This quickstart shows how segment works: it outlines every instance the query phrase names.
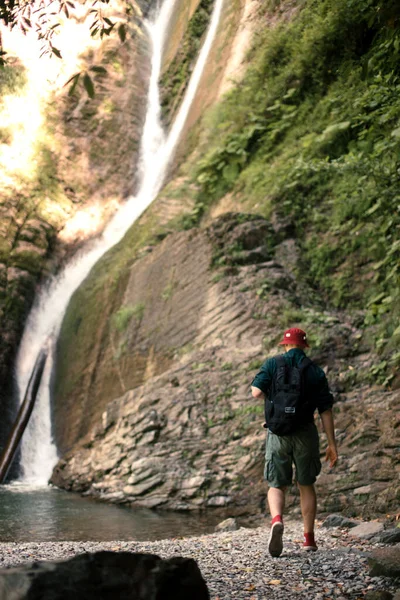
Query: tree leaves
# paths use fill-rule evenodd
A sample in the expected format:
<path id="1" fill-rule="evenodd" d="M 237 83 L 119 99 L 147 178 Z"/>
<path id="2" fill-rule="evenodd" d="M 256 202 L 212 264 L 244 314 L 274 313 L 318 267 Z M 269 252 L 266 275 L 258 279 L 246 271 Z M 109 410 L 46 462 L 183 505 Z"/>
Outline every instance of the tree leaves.
<path id="1" fill-rule="evenodd" d="M 68 93 L 69 97 L 73 95 L 77 88 L 79 81 L 81 81 L 84 89 L 91 100 L 95 97 L 95 83 L 92 78 L 88 71 L 75 73 L 64 85 L 64 87 L 70 85 Z M 88 70 L 95 74 L 99 76 L 103 76 L 107 75 L 107 71 L 104 66 L 96 65 L 92 65 Z"/>
<path id="2" fill-rule="evenodd" d="M 80 78 L 81 73 L 80 72 L 75 74 L 64 84 L 64 88 L 65 87 L 70 84 L 71 84 L 68 93 L 69 96 L 72 96 L 75 90 L 77 85 Z"/>
<path id="3" fill-rule="evenodd" d="M 91 66 L 90 69 L 92 71 L 99 74 L 106 75 L 107 73 L 107 71 L 104 66 L 103 68 L 102 66 L 94 65 L 95 66 Z"/>
<path id="4" fill-rule="evenodd" d="M 95 94 L 93 82 L 91 78 L 88 74 L 89 73 L 85 73 L 83 77 L 83 83 L 87 93 L 90 98 L 93 99 Z"/>
<path id="5" fill-rule="evenodd" d="M 53 0 L 49 3 L 45 0 L 37 0 L 33 8 L 33 3 L 22 0 L 12 0 L 8 2 L 0 0 L 0 21 L 4 22 L 10 29 L 17 26 L 25 35 L 30 31 L 35 31 L 38 39 L 43 41 L 41 56 L 49 54 L 61 59 L 62 55 L 59 49 L 52 44 L 53 37 L 57 30 L 61 26 L 60 19 L 63 15 L 68 19 L 79 18 L 80 4 L 78 10 L 72 0 Z M 120 13 L 115 21 L 105 14 L 105 9 L 103 5 L 108 5 L 108 0 L 95 0 L 91 3 L 92 8 L 88 12 L 92 21 L 89 26 L 89 36 L 101 38 L 108 36 L 116 29 L 121 43 L 125 42 L 129 31 L 141 32 L 132 20 L 132 16 L 136 17 L 142 13 L 137 3 L 124 0 L 125 14 L 121 19 Z M 92 90 L 88 76 L 84 81 L 85 88 L 89 94 Z M 4 62 L 4 58 L 0 58 L 0 64 Z M 84 5 L 89 0 L 83 0 Z"/>
<path id="6" fill-rule="evenodd" d="M 53 42 L 54 37 L 65 19 L 80 19 L 81 5 L 90 4 L 87 13 L 89 20 L 89 33 L 90 37 L 102 39 L 106 36 L 112 35 L 113 30 L 117 32 L 120 43 L 124 43 L 129 35 L 142 35 L 139 22 L 137 18 L 142 15 L 140 7 L 135 0 L 123 0 L 124 13 L 122 17 L 119 8 L 114 20 L 111 14 L 111 9 L 107 9 L 105 5 L 109 5 L 109 0 L 84 0 L 76 4 L 71 0 L 51 0 L 50 4 L 45 0 L 39 0 L 33 5 L 30 1 L 18 0 L 0 0 L 0 23 L 4 22 L 10 29 L 17 26 L 25 35 L 30 31 L 35 31 L 38 40 L 42 42 L 40 57 L 47 55 L 53 56 L 59 59 L 63 58 L 61 51 Z M 107 72 L 103 66 L 93 65 L 84 72 L 76 73 L 66 82 L 65 86 L 69 86 L 68 95 L 73 96 L 81 87 L 90 99 L 94 99 L 97 77 L 106 76 Z M 0 67 L 6 64 L 7 60 L 5 52 L 0 51 Z"/>
<path id="7" fill-rule="evenodd" d="M 391 136 L 397 139 L 400 139 L 400 127 L 399 127 L 395 129 L 391 132 Z"/>
<path id="8" fill-rule="evenodd" d="M 121 23 L 118 27 L 118 34 L 120 39 L 122 43 L 125 42 L 126 38 L 126 33 L 127 33 L 125 25 Z"/>
<path id="9" fill-rule="evenodd" d="M 51 53 L 55 55 L 57 58 L 61 59 L 62 57 L 61 52 L 55 47 L 51 44 Z"/>

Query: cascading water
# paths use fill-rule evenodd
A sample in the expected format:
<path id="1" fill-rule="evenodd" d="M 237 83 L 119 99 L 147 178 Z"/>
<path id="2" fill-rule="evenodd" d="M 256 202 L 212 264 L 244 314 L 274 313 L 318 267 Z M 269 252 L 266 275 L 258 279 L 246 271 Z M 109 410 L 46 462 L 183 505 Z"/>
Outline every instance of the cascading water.
<path id="1" fill-rule="evenodd" d="M 140 180 L 137 194 L 129 199 L 117 212 L 98 239 L 89 245 L 66 266 L 60 275 L 41 292 L 29 316 L 17 358 L 17 381 L 20 398 L 23 398 L 37 355 L 43 347 L 47 347 L 48 359 L 32 416 L 21 445 L 21 481 L 36 485 L 46 485 L 57 460 L 57 452 L 51 436 L 50 397 L 50 380 L 54 362 L 55 345 L 63 317 L 71 296 L 88 275 L 91 269 L 104 253 L 121 240 L 128 229 L 155 198 L 163 184 L 168 165 L 173 155 L 194 97 L 219 23 L 223 0 L 216 0 L 209 28 L 176 119 L 166 138 L 160 123 L 160 108 L 158 82 L 160 74 L 163 48 L 175 0 L 165 0 L 156 18 L 145 24 L 153 46 L 151 75 L 149 86 L 147 112 L 141 141 Z"/>

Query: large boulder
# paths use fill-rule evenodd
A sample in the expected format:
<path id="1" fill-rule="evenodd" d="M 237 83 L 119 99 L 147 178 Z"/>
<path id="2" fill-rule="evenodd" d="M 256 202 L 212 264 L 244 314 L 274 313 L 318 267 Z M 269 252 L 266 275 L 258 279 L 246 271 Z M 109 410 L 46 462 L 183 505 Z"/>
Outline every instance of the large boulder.
<path id="1" fill-rule="evenodd" d="M 178 557 L 163 560 L 158 555 L 125 552 L 117 553 L 104 551 L 91 554 L 78 555 L 68 561 L 35 563 L 31 565 L 0 571 L 0 600 L 85 600 L 100 600 L 114 598 L 121 600 L 187 600 L 210 600 L 206 584 L 196 563 L 193 559 Z"/>
<path id="2" fill-rule="evenodd" d="M 379 522 L 365 522 L 361 523 L 352 529 L 351 534 L 352 536 L 357 537 L 363 539 L 371 539 L 375 535 L 381 533 L 384 529 L 384 524 Z"/>
<path id="3" fill-rule="evenodd" d="M 379 548 L 373 551 L 368 558 L 368 562 L 371 576 L 400 577 L 400 546 L 396 545 L 395 547 L 387 548 Z"/>
<path id="4" fill-rule="evenodd" d="M 322 527 L 333 527 L 350 528 L 354 528 L 360 525 L 360 521 L 354 519 L 350 519 L 341 515 L 333 514 L 327 517 L 322 524 Z"/>

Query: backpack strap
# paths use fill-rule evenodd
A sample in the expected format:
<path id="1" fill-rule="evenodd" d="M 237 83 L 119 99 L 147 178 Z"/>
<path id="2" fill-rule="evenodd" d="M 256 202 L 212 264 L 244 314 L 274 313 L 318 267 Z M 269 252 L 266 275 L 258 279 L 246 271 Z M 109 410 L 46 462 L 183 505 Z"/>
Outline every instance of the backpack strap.
<path id="1" fill-rule="evenodd" d="M 312 364 L 312 360 L 306 356 L 305 357 L 302 361 L 300 366 L 299 367 L 300 372 L 303 373 L 303 372 L 306 368 Z"/>
<path id="2" fill-rule="evenodd" d="M 276 387 L 278 378 L 281 372 L 283 371 L 283 383 L 284 387 L 288 387 L 287 384 L 287 379 L 288 365 L 283 355 L 279 355 L 275 357 L 276 367 L 276 371 L 273 378 L 271 387 L 272 395 L 275 395 L 276 391 Z M 282 382 L 280 382 L 280 388 L 282 388 Z"/>
<path id="3" fill-rule="evenodd" d="M 286 359 L 285 359 L 283 354 L 278 354 L 280 355 L 275 356 L 275 359 L 276 361 L 281 363 L 282 364 L 286 363 Z"/>
<path id="4" fill-rule="evenodd" d="M 287 362 L 283 355 L 279 355 L 275 357 L 276 365 L 276 371 L 273 378 L 272 383 L 271 390 L 275 395 L 276 387 L 276 382 L 281 370 L 285 371 L 284 372 L 283 386 L 280 382 L 280 389 L 290 389 L 290 384 L 289 384 L 287 375 L 290 367 Z M 304 380 L 304 372 L 312 363 L 311 359 L 305 356 L 301 362 L 301 364 L 298 368 L 301 380 L 302 389 L 303 393 L 305 389 Z"/>
<path id="5" fill-rule="evenodd" d="M 287 362 L 283 355 L 278 355 L 275 359 L 277 368 L 274 379 L 275 384 L 278 377 L 283 369 L 283 381 L 280 382 L 280 387 L 284 389 L 290 389 L 290 383 L 288 380 L 288 374 L 291 367 Z M 313 363 L 306 355 L 301 362 L 300 366 L 295 368 L 298 369 L 300 377 L 302 384 L 303 392 L 305 387 L 304 382 L 304 371 Z"/>
<path id="6" fill-rule="evenodd" d="M 275 358 L 277 369 L 277 370 L 282 367 L 286 367 L 287 363 L 283 355 L 279 355 L 275 357 Z"/>
<path id="7" fill-rule="evenodd" d="M 305 375 L 304 373 L 307 368 L 312 364 L 313 364 L 311 359 L 306 356 L 302 361 L 300 366 L 299 367 L 301 386 L 301 391 L 303 398 L 306 391 L 305 379 Z"/>
<path id="8" fill-rule="evenodd" d="M 279 355 L 275 357 L 276 364 L 278 369 L 281 367 L 285 367 L 289 366 L 286 360 L 283 355 Z M 301 365 L 298 367 L 300 371 L 302 371 L 310 365 L 312 364 L 312 360 L 309 357 L 305 356 L 301 362 Z"/>

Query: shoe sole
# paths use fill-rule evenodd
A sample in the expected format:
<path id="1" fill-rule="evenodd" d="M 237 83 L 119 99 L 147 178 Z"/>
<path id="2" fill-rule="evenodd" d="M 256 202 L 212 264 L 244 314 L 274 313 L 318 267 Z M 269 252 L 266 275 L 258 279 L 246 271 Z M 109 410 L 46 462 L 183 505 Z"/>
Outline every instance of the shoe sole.
<path id="1" fill-rule="evenodd" d="M 304 547 L 303 545 L 303 551 L 308 552 L 314 552 L 318 550 L 318 547 L 314 546 L 308 546 Z"/>
<path id="2" fill-rule="evenodd" d="M 269 552 L 272 557 L 278 557 L 281 555 L 283 548 L 283 532 L 284 528 L 282 523 L 278 522 L 272 525 L 270 533 L 268 548 Z"/>

